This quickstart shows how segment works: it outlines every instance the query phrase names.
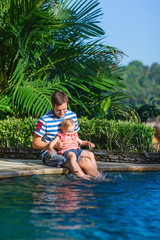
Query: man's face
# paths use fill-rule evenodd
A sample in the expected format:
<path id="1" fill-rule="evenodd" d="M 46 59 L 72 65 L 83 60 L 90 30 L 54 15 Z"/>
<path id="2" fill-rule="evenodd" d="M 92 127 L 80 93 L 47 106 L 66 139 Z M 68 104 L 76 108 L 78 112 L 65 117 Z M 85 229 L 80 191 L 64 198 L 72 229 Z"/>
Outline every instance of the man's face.
<path id="1" fill-rule="evenodd" d="M 67 103 L 62 103 L 64 104 L 57 106 L 59 105 L 55 105 L 53 109 L 54 110 L 54 114 L 59 118 L 64 117 L 65 114 L 67 109 Z"/>

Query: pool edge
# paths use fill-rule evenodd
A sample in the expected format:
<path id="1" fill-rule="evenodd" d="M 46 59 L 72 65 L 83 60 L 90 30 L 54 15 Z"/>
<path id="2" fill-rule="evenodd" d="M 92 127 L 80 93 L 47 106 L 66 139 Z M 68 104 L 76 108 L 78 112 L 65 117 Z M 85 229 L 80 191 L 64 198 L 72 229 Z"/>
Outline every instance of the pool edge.
<path id="1" fill-rule="evenodd" d="M 33 160 L 27 161 L 20 159 L 12 160 L 14 159 L 0 159 L 0 179 L 9 178 L 19 177 L 37 175 L 39 175 L 59 174 L 59 175 L 68 173 L 67 169 L 65 168 L 50 167 L 45 165 L 41 163 L 41 160 Z M 119 171 L 117 172 L 126 171 L 160 171 L 160 164 L 139 164 L 123 163 L 119 163 L 103 162 L 97 161 L 97 163 L 99 171 L 108 172 L 112 172 Z"/>

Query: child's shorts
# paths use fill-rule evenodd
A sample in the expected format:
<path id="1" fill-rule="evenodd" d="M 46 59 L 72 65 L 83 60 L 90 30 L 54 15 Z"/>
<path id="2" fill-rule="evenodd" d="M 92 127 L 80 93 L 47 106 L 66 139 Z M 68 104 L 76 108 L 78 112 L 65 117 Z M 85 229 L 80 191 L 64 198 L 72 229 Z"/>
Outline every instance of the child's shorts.
<path id="1" fill-rule="evenodd" d="M 56 167 L 61 167 L 61 165 L 69 160 L 68 158 L 60 154 L 59 155 L 57 151 L 56 151 L 52 154 L 50 156 L 49 152 L 48 154 L 49 150 L 46 150 L 46 151 L 42 153 L 42 160 L 45 165 Z"/>
<path id="2" fill-rule="evenodd" d="M 79 149 L 69 149 L 71 150 L 66 150 L 63 154 L 64 157 L 65 155 L 65 158 L 68 152 L 73 152 L 76 156 L 78 164 L 81 159 L 81 156 L 80 156 L 83 150 Z"/>

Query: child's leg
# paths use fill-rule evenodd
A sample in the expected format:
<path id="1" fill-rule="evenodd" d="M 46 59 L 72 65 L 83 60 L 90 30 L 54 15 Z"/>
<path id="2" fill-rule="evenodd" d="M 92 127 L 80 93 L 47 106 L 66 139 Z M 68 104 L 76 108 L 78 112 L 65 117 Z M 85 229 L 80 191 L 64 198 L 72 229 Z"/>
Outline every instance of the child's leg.
<path id="1" fill-rule="evenodd" d="M 69 157 L 71 167 L 70 168 L 71 172 L 75 175 L 81 178 L 88 179 L 89 179 L 82 170 L 77 162 L 77 158 L 75 154 L 76 153 L 71 152 L 68 152 L 66 156 L 67 156 L 68 159 Z"/>
<path id="2" fill-rule="evenodd" d="M 76 162 L 77 159 L 75 153 L 71 152 L 68 152 L 66 156 L 68 158 L 69 158 L 71 165 L 73 168 L 73 169 L 77 167 L 77 163 L 76 165 L 77 161 Z"/>

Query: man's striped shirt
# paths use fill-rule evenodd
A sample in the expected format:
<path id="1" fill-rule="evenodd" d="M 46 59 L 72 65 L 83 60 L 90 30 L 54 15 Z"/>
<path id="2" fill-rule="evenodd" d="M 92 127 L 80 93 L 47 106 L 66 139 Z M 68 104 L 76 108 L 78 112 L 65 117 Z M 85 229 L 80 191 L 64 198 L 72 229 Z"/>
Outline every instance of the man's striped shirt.
<path id="1" fill-rule="evenodd" d="M 75 121 L 75 132 L 79 131 L 80 128 L 79 127 L 77 119 L 77 115 L 73 112 L 69 110 L 67 110 L 64 116 L 65 117 L 60 118 L 56 117 L 56 116 L 53 111 L 54 110 L 51 110 L 40 118 L 37 123 L 35 133 L 42 137 L 46 142 L 49 142 L 53 140 L 60 131 L 60 126 L 62 121 L 65 119 L 71 118 L 72 119 Z"/>

